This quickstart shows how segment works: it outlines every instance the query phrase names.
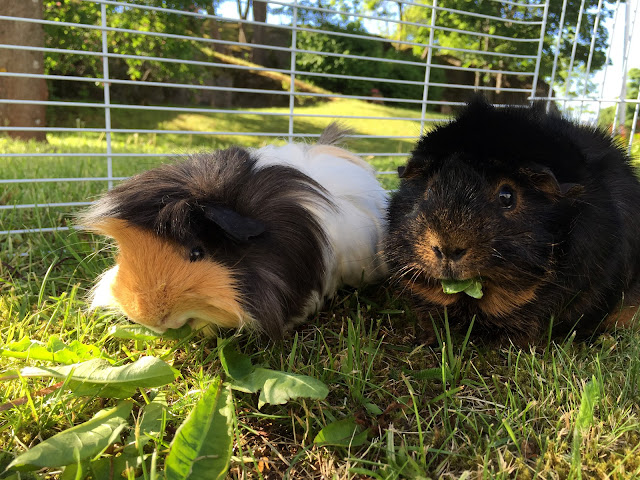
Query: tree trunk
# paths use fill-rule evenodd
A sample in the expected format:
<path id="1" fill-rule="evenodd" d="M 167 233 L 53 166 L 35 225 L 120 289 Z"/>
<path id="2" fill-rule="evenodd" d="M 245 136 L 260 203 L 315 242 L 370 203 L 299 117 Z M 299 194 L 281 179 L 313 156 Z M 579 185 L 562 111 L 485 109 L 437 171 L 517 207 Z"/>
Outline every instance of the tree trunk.
<path id="1" fill-rule="evenodd" d="M 218 21 L 214 18 L 209 19 L 210 25 L 210 35 L 212 39 L 220 40 L 221 38 L 220 30 Z M 215 8 L 213 2 L 206 10 L 208 15 L 214 16 L 216 15 Z M 222 45 L 218 43 L 214 43 L 212 47 L 214 51 L 219 52 L 223 51 Z"/>
<path id="2" fill-rule="evenodd" d="M 48 88 L 45 80 L 40 78 L 10 77 L 0 77 L 0 98 L 9 99 L 46 101 L 48 97 Z M 0 122 L 2 126 L 21 127 L 46 127 L 46 105 L 10 104 L 0 104 Z M 18 21 L 0 21 L 0 43 L 18 45 L 38 47 L 44 47 L 44 31 L 41 24 L 29 23 Z M 0 49 L 0 71 L 19 73 L 38 74 L 44 74 L 44 55 L 42 51 L 32 51 L 8 49 Z M 43 19 L 43 0 L 0 0 L 0 15 Z M 14 138 L 33 139 L 40 141 L 46 141 L 46 131 L 9 131 L 9 135 Z"/>
<path id="3" fill-rule="evenodd" d="M 253 0 L 253 17 L 255 22 L 266 22 L 267 14 L 267 3 L 259 0 Z M 254 31 L 252 41 L 253 44 L 265 44 L 266 40 L 266 28 L 262 25 L 254 25 Z M 263 48 L 253 48 L 252 53 L 252 62 L 261 65 L 265 65 L 267 51 Z"/>
<path id="4" fill-rule="evenodd" d="M 246 4 L 244 10 L 242 5 L 241 0 L 236 0 L 238 12 L 240 19 L 245 20 L 247 19 L 249 10 L 252 2 L 252 0 L 246 0 Z M 238 26 L 238 43 L 247 43 L 247 39 L 246 34 L 244 27 L 244 23 L 239 21 Z"/>

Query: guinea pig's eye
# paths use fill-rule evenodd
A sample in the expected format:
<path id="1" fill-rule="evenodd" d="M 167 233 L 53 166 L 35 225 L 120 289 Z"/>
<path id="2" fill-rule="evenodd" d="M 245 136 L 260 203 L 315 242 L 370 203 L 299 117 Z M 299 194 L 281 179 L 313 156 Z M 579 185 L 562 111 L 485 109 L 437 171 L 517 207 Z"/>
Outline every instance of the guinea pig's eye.
<path id="1" fill-rule="evenodd" d="M 203 259 L 205 255 L 204 250 L 200 247 L 196 247 L 191 250 L 189 254 L 189 258 L 190 262 L 195 262 Z"/>
<path id="2" fill-rule="evenodd" d="M 500 187 L 498 194 L 498 200 L 501 206 L 505 209 L 511 209 L 515 204 L 515 194 L 512 189 L 512 188 L 507 185 L 504 185 Z"/>

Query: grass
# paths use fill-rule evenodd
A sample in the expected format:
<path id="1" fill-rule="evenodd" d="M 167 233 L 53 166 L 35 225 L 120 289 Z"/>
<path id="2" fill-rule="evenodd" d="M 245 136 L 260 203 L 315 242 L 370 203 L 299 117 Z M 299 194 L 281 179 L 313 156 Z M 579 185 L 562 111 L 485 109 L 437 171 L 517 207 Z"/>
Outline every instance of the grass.
<path id="1" fill-rule="evenodd" d="M 259 147 L 274 139 L 256 136 L 225 136 L 169 134 L 117 134 L 112 134 L 112 152 L 118 154 L 140 153 L 160 155 L 156 157 L 115 156 L 112 161 L 113 175 L 117 177 L 129 176 L 170 160 L 171 156 L 197 151 L 225 148 L 238 143 L 252 147 Z M 252 132 L 268 131 L 285 135 L 288 131 L 287 108 L 256 109 L 265 113 L 281 113 L 286 115 L 268 116 L 241 114 L 217 114 L 135 111 L 116 109 L 112 110 L 112 127 L 118 129 L 141 129 Z M 4 168 L 0 170 L 0 178 L 71 178 L 107 176 L 107 160 L 103 157 L 51 157 L 43 156 L 35 159 L 27 157 L 2 158 Z M 86 201 L 94 198 L 107 188 L 104 181 L 51 183 L 5 184 L 0 192 L 0 205 Z M 48 133 L 48 144 L 13 141 L 7 137 L 0 137 L 0 151 L 7 153 L 106 153 L 106 140 L 103 133 Z M 295 112 L 307 115 L 354 115 L 388 117 L 419 118 L 418 111 L 356 101 L 342 100 L 297 108 Z M 0 210 L 0 230 L 26 228 L 30 226 L 51 226 L 68 224 L 70 209 L 54 208 Z M 387 136 L 409 135 L 417 137 L 420 132 L 419 122 L 404 120 L 384 122 L 365 119 L 344 122 L 359 134 Z M 85 108 L 69 109 L 54 110 L 49 116 L 49 124 L 64 127 L 104 128 L 104 117 L 102 109 Z M 376 139 L 349 139 L 348 147 L 357 153 L 408 153 L 412 146 L 412 139 Z M 318 133 L 330 122 L 332 118 L 303 116 L 295 119 L 295 132 L 302 134 Z M 404 157 L 383 156 L 377 157 L 369 156 L 368 160 L 380 171 L 391 170 L 404 161 Z M 393 188 L 395 177 L 380 177 L 387 187 Z M 266 118 L 270 124 L 267 129 L 264 124 Z"/>
<path id="2" fill-rule="evenodd" d="M 235 392 L 234 448 L 229 477 L 252 479 L 380 479 L 465 478 L 469 479 L 596 478 L 629 479 L 640 477 L 640 333 L 631 330 L 602 335 L 590 344 L 559 338 L 537 349 L 493 348 L 473 343 L 473 335 L 453 334 L 439 321 L 440 345 L 432 349 L 419 343 L 419 326 L 408 305 L 385 284 L 356 291 L 343 289 L 320 313 L 275 345 L 249 332 L 226 333 L 256 365 L 315 377 L 329 386 L 329 395 L 322 401 L 301 399 L 257 409 L 258 395 Z M 75 340 L 96 347 L 122 364 L 149 354 L 164 359 L 181 373 L 181 378 L 157 390 L 166 394 L 169 414 L 166 424 L 147 447 L 147 453 L 154 452 L 160 469 L 176 429 L 221 370 L 217 341 L 195 335 L 175 340 L 125 340 L 113 337 L 109 327 L 128 324 L 126 318 L 87 310 L 85 296 L 95 278 L 112 263 L 112 249 L 104 239 L 74 231 L 32 235 L 14 235 L 3 238 L 0 271 L 0 347 L 26 337 L 46 342 L 54 335 L 67 344 Z M 116 402 L 109 399 L 75 395 L 72 389 L 44 390 L 58 381 L 23 377 L 0 384 L 0 472 L 18 454 L 58 432 L 87 420 L 96 412 Z M 99 174 L 100 162 L 46 158 L 41 161 L 10 160 L 0 174 L 7 177 Z M 368 436 L 362 446 L 319 446 L 312 442 L 318 432 L 331 422 L 352 418 Z M 101 139 L 50 135 L 48 145 L 3 141 L 3 151 L 101 151 Z M 206 147 L 213 139 L 194 138 L 195 145 L 180 137 L 168 142 L 141 135 L 136 139 L 116 138 L 117 152 L 153 152 Z M 39 192 L 40 186 L 4 191 L 4 202 L 28 201 L 36 195 L 85 200 L 104 187 L 62 184 L 50 192 Z M 229 130 L 242 124 L 241 118 L 150 116 L 145 122 L 178 122 L 187 127 L 211 121 L 229 121 Z M 391 133 L 397 122 L 364 122 L 357 124 L 358 133 Z M 0 371 L 44 364 L 40 361 L 0 356 Z M 130 174 L 153 164 L 148 159 L 135 163 L 131 160 L 118 164 L 119 172 Z M 23 474 L 19 478 L 61 478 L 60 469 Z M 145 389 L 134 396 L 134 413 L 139 412 L 153 392 Z M 147 466 L 129 470 L 125 478 L 153 478 Z M 379 151 L 408 151 L 411 142 L 385 143 Z M 42 221 L 68 221 L 68 212 L 59 213 L 42 211 Z M 327 119 L 311 119 L 300 126 L 316 133 Z M 388 116 L 387 106 L 363 104 L 357 108 L 370 108 Z M 382 159 L 379 168 L 388 168 L 399 159 Z M 11 408 L 8 402 L 23 399 L 23 405 Z M 304 111 L 318 112 L 327 106 L 312 106 Z M 403 134 L 415 124 L 397 125 Z M 2 221 L 17 225 L 5 211 Z M 354 143 L 355 151 L 373 151 Z M 105 478 L 122 478 L 117 474 L 105 473 Z M 124 116 L 113 122 L 133 121 Z"/>

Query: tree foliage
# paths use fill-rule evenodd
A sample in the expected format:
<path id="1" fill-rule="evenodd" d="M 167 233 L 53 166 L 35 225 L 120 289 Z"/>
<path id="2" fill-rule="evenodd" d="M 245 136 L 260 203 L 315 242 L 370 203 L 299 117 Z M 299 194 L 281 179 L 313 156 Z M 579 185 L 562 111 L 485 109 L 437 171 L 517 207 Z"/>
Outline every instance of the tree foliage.
<path id="1" fill-rule="evenodd" d="M 425 74 L 425 66 L 403 64 L 397 61 L 421 62 L 421 59 L 409 51 L 398 51 L 387 42 L 347 36 L 334 35 L 330 33 L 301 31 L 296 39 L 298 48 L 315 52 L 341 53 L 351 55 L 386 59 L 396 61 L 384 62 L 345 58 L 312 53 L 299 53 L 296 57 L 297 67 L 303 71 L 327 74 L 326 76 L 311 76 L 308 80 L 331 91 L 352 95 L 369 96 L 377 90 L 383 97 L 421 99 L 424 86 L 404 83 L 390 83 L 370 81 L 346 80 L 342 78 L 332 78 L 329 74 L 348 75 L 376 78 L 424 82 Z M 321 24 L 319 30 L 328 32 L 345 33 L 355 35 L 369 35 L 360 23 L 353 22 L 341 27 L 329 24 Z M 442 78 L 443 73 L 439 70 L 432 70 L 432 82 L 436 78 Z M 439 99 L 440 89 L 432 88 L 430 98 Z"/>
<path id="2" fill-rule="evenodd" d="M 540 38 L 540 24 L 521 24 L 522 21 L 541 22 L 543 9 L 486 0 L 440 0 L 436 5 L 452 11 L 438 10 L 435 24 L 446 29 L 434 29 L 434 43 L 440 47 L 435 53 L 450 55 L 460 60 L 463 66 L 479 66 L 489 69 L 507 69 L 511 71 L 533 71 L 534 59 L 496 55 L 492 53 L 534 56 L 538 53 L 539 43 L 487 37 L 465 32 L 475 32 L 515 39 L 531 39 Z M 598 0 L 585 0 L 579 28 L 576 32 L 580 12 L 581 0 L 568 0 L 564 19 L 561 26 L 562 2 L 558 1 L 550 2 L 540 64 L 540 77 L 549 77 L 552 71 L 558 33 L 560 33 L 559 62 L 556 80 L 561 83 L 566 80 L 573 46 L 577 33 L 577 40 L 574 66 L 585 66 L 588 61 L 592 34 L 596 20 Z M 426 7 L 432 4 L 433 0 L 422 0 L 425 7 L 412 5 L 406 9 L 405 16 L 407 21 L 425 24 L 420 27 L 409 25 L 404 26 L 406 40 L 424 44 L 429 44 L 431 9 Z M 608 34 L 603 21 L 613 15 L 612 1 L 603 0 L 591 64 L 591 73 L 601 69 L 606 62 L 605 51 L 608 44 Z M 465 11 L 492 17 L 492 20 L 458 12 Z M 464 52 L 452 49 L 466 49 L 474 52 Z M 413 47 L 418 51 L 422 47 Z M 447 29 L 461 30 L 456 32 Z"/>
<path id="3" fill-rule="evenodd" d="M 122 32 L 107 31 L 107 46 L 109 53 L 147 57 L 186 59 L 193 58 L 195 37 L 202 35 L 202 19 L 159 10 L 147 10 L 139 8 L 126 8 L 107 5 L 107 27 L 129 30 Z M 102 78 L 102 57 L 89 54 L 102 51 L 102 35 L 100 29 L 50 25 L 46 25 L 48 47 L 89 53 L 85 55 L 73 52 L 51 53 L 47 56 L 45 67 L 49 73 Z M 155 81 L 181 81 L 198 79 L 197 68 L 180 63 L 171 63 L 148 59 L 114 58 L 109 61 L 116 71 L 123 70 L 125 77 L 134 80 L 151 78 Z M 48 20 L 92 26 L 101 26 L 101 5 L 88 2 L 46 0 L 44 18 Z M 194 12 L 212 2 L 196 2 L 192 0 L 142 0 L 140 5 Z M 194 41 L 167 37 L 161 34 L 176 34 L 194 37 Z"/>

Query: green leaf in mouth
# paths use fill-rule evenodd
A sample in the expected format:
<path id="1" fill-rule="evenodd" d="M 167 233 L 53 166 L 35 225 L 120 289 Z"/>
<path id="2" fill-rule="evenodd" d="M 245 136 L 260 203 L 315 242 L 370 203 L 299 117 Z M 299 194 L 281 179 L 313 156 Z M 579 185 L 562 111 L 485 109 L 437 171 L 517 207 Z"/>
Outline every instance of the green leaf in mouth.
<path id="1" fill-rule="evenodd" d="M 453 294 L 462 292 L 474 298 L 478 299 L 483 296 L 481 279 L 477 278 L 471 278 L 473 279 L 459 280 L 443 279 L 441 282 L 443 288 L 443 292 L 447 294 Z"/>

